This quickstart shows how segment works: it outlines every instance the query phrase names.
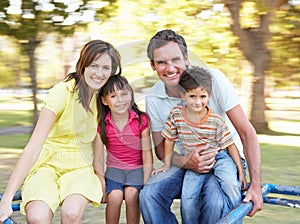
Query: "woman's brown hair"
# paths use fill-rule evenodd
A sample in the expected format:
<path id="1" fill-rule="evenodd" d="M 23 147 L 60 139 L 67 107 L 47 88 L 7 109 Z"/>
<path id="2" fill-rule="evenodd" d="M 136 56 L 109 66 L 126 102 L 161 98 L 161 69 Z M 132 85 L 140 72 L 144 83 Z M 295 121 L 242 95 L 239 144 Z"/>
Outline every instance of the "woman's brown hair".
<path id="1" fill-rule="evenodd" d="M 121 66 L 121 58 L 119 53 L 110 43 L 100 40 L 92 40 L 85 44 L 80 53 L 80 57 L 79 58 L 76 65 L 76 71 L 67 75 L 65 81 L 68 81 L 74 78 L 76 83 L 74 88 L 78 91 L 79 98 L 79 102 L 82 104 L 85 109 L 89 110 L 88 95 L 88 86 L 83 76 L 84 76 L 85 68 L 89 66 L 93 61 L 97 60 L 100 56 L 104 54 L 108 54 L 111 58 L 112 62 L 112 68 L 111 75 L 120 75 L 122 71 Z"/>

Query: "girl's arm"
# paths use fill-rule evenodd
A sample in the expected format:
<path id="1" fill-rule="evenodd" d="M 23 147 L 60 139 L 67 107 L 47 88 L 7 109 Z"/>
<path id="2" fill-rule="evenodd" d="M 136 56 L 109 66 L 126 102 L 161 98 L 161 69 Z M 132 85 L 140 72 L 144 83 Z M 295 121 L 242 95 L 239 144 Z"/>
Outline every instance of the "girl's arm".
<path id="1" fill-rule="evenodd" d="M 175 142 L 167 139 L 165 139 L 164 142 L 164 148 L 165 152 L 164 159 L 164 165 L 160 168 L 153 171 L 152 174 L 153 175 L 157 174 L 157 173 L 166 171 L 170 169 L 171 165 L 173 151 Z"/>
<path id="2" fill-rule="evenodd" d="M 242 164 L 242 163 L 239 152 L 235 144 L 233 144 L 229 146 L 228 149 L 229 154 L 235 163 L 237 167 L 238 172 L 238 176 L 239 180 L 240 181 L 242 185 L 242 189 L 243 191 L 247 190 L 247 181 L 244 174 L 244 170 Z"/>
<path id="3" fill-rule="evenodd" d="M 44 107 L 41 112 L 36 125 L 33 132 L 18 161 L 11 175 L 9 180 L 5 191 L 0 203 L 0 222 L 2 222 L 9 217 L 12 213 L 11 205 L 12 203 L 13 197 L 20 185 L 24 180 L 26 176 L 33 166 L 39 155 L 41 151 L 43 145 L 53 124 L 56 120 L 56 116 L 54 112 Z"/>
<path id="4" fill-rule="evenodd" d="M 150 127 L 147 127 L 141 134 L 142 152 L 143 165 L 144 179 L 144 184 L 146 184 L 151 175 L 153 168 L 153 159 L 151 142 L 150 135 Z"/>
<path id="5" fill-rule="evenodd" d="M 103 197 L 101 201 L 101 203 L 106 203 L 107 201 L 107 199 L 105 195 L 106 189 L 105 175 L 104 168 L 104 145 L 100 137 L 99 133 L 98 132 L 94 141 L 94 157 L 93 164 L 95 173 L 98 177 L 101 183 L 103 195 Z"/>

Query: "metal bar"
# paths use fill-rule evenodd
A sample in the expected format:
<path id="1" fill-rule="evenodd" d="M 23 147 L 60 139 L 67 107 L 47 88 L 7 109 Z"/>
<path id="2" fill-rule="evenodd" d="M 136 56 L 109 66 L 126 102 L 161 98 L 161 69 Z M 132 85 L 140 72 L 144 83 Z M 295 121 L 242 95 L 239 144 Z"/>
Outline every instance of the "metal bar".
<path id="1" fill-rule="evenodd" d="M 289 186 L 285 185 L 269 184 L 264 184 L 269 186 L 267 187 L 270 189 L 270 193 L 275 193 L 280 194 L 291 195 L 300 196 L 300 186 Z"/>
<path id="2" fill-rule="evenodd" d="M 15 211 L 20 211 L 20 204 L 12 204 L 12 210 Z"/>
<path id="3" fill-rule="evenodd" d="M 235 223 L 243 218 L 252 210 L 253 206 L 253 202 L 251 201 L 247 203 L 241 203 L 238 207 L 234 209 L 226 216 L 218 221 L 217 224 L 228 224 Z"/>
<path id="4" fill-rule="evenodd" d="M 3 223 L 4 224 L 16 224 L 18 223 L 11 218 L 6 219 Z"/>
<path id="5" fill-rule="evenodd" d="M 300 200 L 293 200 L 284 198 L 270 197 L 264 197 L 263 200 L 264 198 L 264 203 L 272 204 L 277 205 L 285 206 L 293 208 L 300 208 Z"/>
<path id="6" fill-rule="evenodd" d="M 14 196 L 13 199 L 13 201 L 20 200 L 22 199 L 21 192 L 22 191 L 17 191 Z M 0 194 L 0 202 L 2 200 L 3 194 Z"/>
<path id="7" fill-rule="evenodd" d="M 270 197 L 266 195 L 270 193 L 279 194 L 289 195 L 300 196 L 300 186 L 288 186 L 284 185 L 268 184 L 263 184 L 262 187 L 262 194 L 264 202 L 265 203 L 277 205 L 286 206 L 293 208 L 300 208 L 300 200 L 293 200 L 282 198 L 274 197 Z M 242 219 L 252 210 L 253 206 L 253 202 L 251 201 L 248 203 L 241 203 L 238 207 L 234 209 L 226 216 L 218 221 L 217 224 L 230 224 L 235 223 L 238 221 Z"/>

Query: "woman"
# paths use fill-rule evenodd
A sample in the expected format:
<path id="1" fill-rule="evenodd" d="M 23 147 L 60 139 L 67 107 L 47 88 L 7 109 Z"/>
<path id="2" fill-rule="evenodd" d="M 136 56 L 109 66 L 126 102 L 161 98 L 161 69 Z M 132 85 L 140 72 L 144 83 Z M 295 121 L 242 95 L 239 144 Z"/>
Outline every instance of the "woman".
<path id="1" fill-rule="evenodd" d="M 59 83 L 49 90 L 35 128 L 10 178 L 0 204 L 0 224 L 12 214 L 11 206 L 13 196 L 25 178 L 22 193 L 21 213 L 25 215 L 27 223 L 52 223 L 53 216 L 58 206 L 61 206 L 61 223 L 80 223 L 85 209 L 90 201 L 95 206 L 99 205 L 102 195 L 100 182 L 93 169 L 93 143 L 97 134 L 97 110 L 96 99 L 98 90 L 103 86 L 111 75 L 121 73 L 120 56 L 117 50 L 109 43 L 99 40 L 94 40 L 89 42 L 82 48 L 75 72 L 68 75 L 64 81 Z"/>

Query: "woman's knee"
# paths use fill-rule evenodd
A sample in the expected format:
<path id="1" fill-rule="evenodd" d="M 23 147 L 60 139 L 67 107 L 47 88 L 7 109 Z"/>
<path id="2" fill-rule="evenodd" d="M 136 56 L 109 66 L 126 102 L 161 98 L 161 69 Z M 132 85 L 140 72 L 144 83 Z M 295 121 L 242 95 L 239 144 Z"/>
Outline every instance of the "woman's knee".
<path id="1" fill-rule="evenodd" d="M 26 219 L 27 223 L 32 224 L 44 224 L 51 223 L 53 218 L 53 214 L 50 208 L 45 202 L 41 201 L 30 201 L 26 206 Z"/>
<path id="2" fill-rule="evenodd" d="M 77 223 L 81 221 L 83 214 L 85 209 L 88 204 L 88 200 L 83 196 L 78 194 L 74 194 L 67 197 L 63 202 L 61 208 L 61 215 L 62 223 Z"/>

